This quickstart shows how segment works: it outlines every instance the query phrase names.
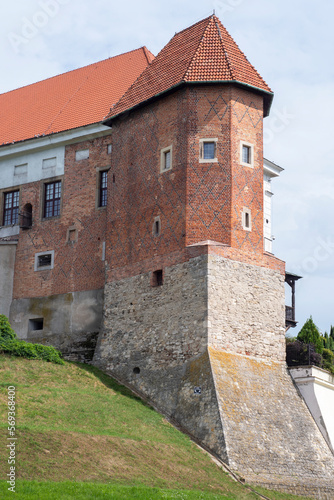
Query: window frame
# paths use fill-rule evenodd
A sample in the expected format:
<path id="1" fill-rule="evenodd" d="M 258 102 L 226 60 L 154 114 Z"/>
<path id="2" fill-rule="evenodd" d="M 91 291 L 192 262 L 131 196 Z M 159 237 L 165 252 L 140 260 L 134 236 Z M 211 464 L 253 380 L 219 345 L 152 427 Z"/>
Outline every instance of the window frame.
<path id="1" fill-rule="evenodd" d="M 52 251 L 47 251 L 36 253 L 35 254 L 34 267 L 34 271 L 41 271 L 50 270 L 54 268 L 54 250 L 50 250 Z M 51 255 L 51 260 L 50 265 L 44 266 L 39 266 L 39 257 L 44 256 L 46 255 Z"/>
<path id="2" fill-rule="evenodd" d="M 252 229 L 252 225 L 251 210 L 247 208 L 244 207 L 242 213 L 242 226 L 245 231 L 251 231 Z"/>
<path id="3" fill-rule="evenodd" d="M 173 147 L 174 146 L 170 145 L 169 146 L 161 149 L 160 156 L 160 173 L 168 172 L 172 170 L 173 166 Z M 166 156 L 169 152 L 170 155 L 169 168 L 164 167 L 166 166 Z"/>
<path id="4" fill-rule="evenodd" d="M 63 183 L 62 179 L 56 178 L 43 181 L 43 192 L 42 215 L 42 220 L 48 220 L 60 217 L 61 213 L 62 205 Z M 47 186 L 53 184 L 54 186 L 60 182 L 60 196 L 55 198 L 55 196 L 51 199 L 47 201 Z M 49 201 L 53 201 L 52 210 L 52 215 L 47 215 L 47 202 L 51 202 Z M 55 213 L 55 202 L 59 200 L 59 209 L 56 211 L 59 213 Z M 54 191 L 55 193 L 55 188 Z"/>
<path id="5" fill-rule="evenodd" d="M 2 205 L 2 217 L 1 221 L 2 223 L 2 227 L 9 227 L 17 225 L 19 225 L 19 219 L 20 197 L 20 189 L 10 189 L 12 190 L 7 190 L 3 192 Z M 6 199 L 8 195 L 12 195 L 12 200 L 10 208 L 6 208 Z M 17 192 L 18 194 L 17 205 L 13 205 L 14 196 Z M 6 216 L 9 211 L 10 213 L 10 222 L 6 223 Z M 15 218 L 17 220 L 13 222 L 13 216 L 15 210 L 17 213 Z"/>
<path id="6" fill-rule="evenodd" d="M 216 163 L 218 162 L 217 151 L 218 138 L 206 137 L 208 138 L 201 138 L 199 141 L 199 163 Z M 208 144 L 209 143 L 213 143 L 214 145 L 214 157 L 212 158 L 204 158 L 204 144 Z"/>
<path id="7" fill-rule="evenodd" d="M 240 141 L 240 163 L 243 167 L 244 166 L 252 168 L 254 167 L 254 145 L 251 143 L 244 141 Z M 243 153 L 244 147 L 248 148 L 250 157 L 250 162 L 244 162 L 243 159 Z"/>
<path id="8" fill-rule="evenodd" d="M 104 167 L 100 167 L 96 168 L 96 189 L 95 204 L 95 208 L 98 209 L 106 209 L 108 201 L 108 192 L 109 178 L 108 173 L 110 170 L 110 166 L 106 167 L 105 165 Z M 101 183 L 102 177 L 106 172 L 106 182 L 107 180 L 106 186 L 104 190 L 106 194 L 106 203 L 105 205 L 101 205 L 102 194 L 101 189 Z"/>

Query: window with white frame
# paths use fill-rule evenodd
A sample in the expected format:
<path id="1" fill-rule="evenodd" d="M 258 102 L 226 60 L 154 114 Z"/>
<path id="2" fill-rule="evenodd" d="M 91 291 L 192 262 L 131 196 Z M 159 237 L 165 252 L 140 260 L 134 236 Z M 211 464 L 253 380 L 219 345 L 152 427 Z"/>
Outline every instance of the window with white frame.
<path id="1" fill-rule="evenodd" d="M 207 162 L 217 162 L 217 143 L 218 139 L 216 138 L 203 138 L 205 139 L 200 139 L 199 161 L 204 163 Z"/>
<path id="2" fill-rule="evenodd" d="M 41 252 L 35 254 L 35 258 L 34 271 L 48 270 L 53 269 L 54 265 L 54 250 L 51 251 Z"/>
<path id="3" fill-rule="evenodd" d="M 160 167 L 160 171 L 163 172 L 168 171 L 172 169 L 172 145 L 168 146 L 168 147 L 161 149 Z"/>
<path id="4" fill-rule="evenodd" d="M 240 163 L 245 166 L 253 167 L 254 161 L 254 148 L 252 144 L 242 141 L 241 140 L 240 147 Z"/>

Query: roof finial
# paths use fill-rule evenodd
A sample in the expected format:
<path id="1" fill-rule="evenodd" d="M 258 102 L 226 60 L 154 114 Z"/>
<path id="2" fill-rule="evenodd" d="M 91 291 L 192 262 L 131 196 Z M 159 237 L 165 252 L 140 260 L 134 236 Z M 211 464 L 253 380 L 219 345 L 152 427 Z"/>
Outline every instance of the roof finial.
<path id="1" fill-rule="evenodd" d="M 215 16 L 215 9 L 213 9 L 213 16 Z"/>

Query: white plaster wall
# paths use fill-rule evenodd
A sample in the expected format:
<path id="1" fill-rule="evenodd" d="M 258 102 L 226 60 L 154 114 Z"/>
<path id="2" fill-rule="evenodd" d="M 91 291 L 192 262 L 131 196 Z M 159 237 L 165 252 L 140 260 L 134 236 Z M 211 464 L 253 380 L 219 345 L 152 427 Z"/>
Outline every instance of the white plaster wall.
<path id="1" fill-rule="evenodd" d="M 327 442 L 333 449 L 334 439 L 334 376 L 322 369 L 313 366 L 290 368 L 290 372 L 300 391 L 311 413 Z"/>
<path id="2" fill-rule="evenodd" d="M 264 175 L 264 248 L 266 252 L 272 252 L 272 202 L 271 197 L 272 199 L 271 184 L 270 179 L 268 175 Z"/>
<path id="3" fill-rule="evenodd" d="M 14 270 L 15 260 L 16 244 L 13 242 L 0 242 L 0 282 L 3 286 L 0 286 L 0 314 L 5 314 L 8 318 L 11 303 L 12 299 Z"/>
<path id="4" fill-rule="evenodd" d="M 28 152 L 4 158 L 0 161 L 0 189 L 8 188 L 21 185 L 64 174 L 64 168 L 65 146 L 59 146 L 28 153 Z M 50 164 L 54 163 L 55 165 L 47 168 L 43 168 L 43 160 L 51 159 L 52 158 L 56 158 L 55 162 L 49 162 Z M 19 168 L 14 168 L 19 166 Z"/>

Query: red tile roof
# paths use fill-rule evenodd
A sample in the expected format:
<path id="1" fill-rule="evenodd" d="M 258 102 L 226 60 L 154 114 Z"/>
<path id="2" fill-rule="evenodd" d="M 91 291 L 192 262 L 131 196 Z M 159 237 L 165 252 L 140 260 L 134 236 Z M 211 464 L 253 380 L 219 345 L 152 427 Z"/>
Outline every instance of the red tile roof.
<path id="1" fill-rule="evenodd" d="M 139 49 L 78 69 L 0 95 L 0 146 L 6 144 L 24 140 L 39 136 L 47 135 L 100 122 L 109 113 L 111 106 L 115 104 L 129 87 L 155 57 L 144 47 Z"/>
<path id="2" fill-rule="evenodd" d="M 258 89 L 266 95 L 267 107 L 269 107 L 273 96 L 272 91 L 259 74 L 251 64 L 216 16 L 213 15 L 176 34 L 128 90 L 116 105 L 111 110 L 106 121 L 129 109 L 134 107 L 182 83 L 193 82 L 237 82 Z"/>

